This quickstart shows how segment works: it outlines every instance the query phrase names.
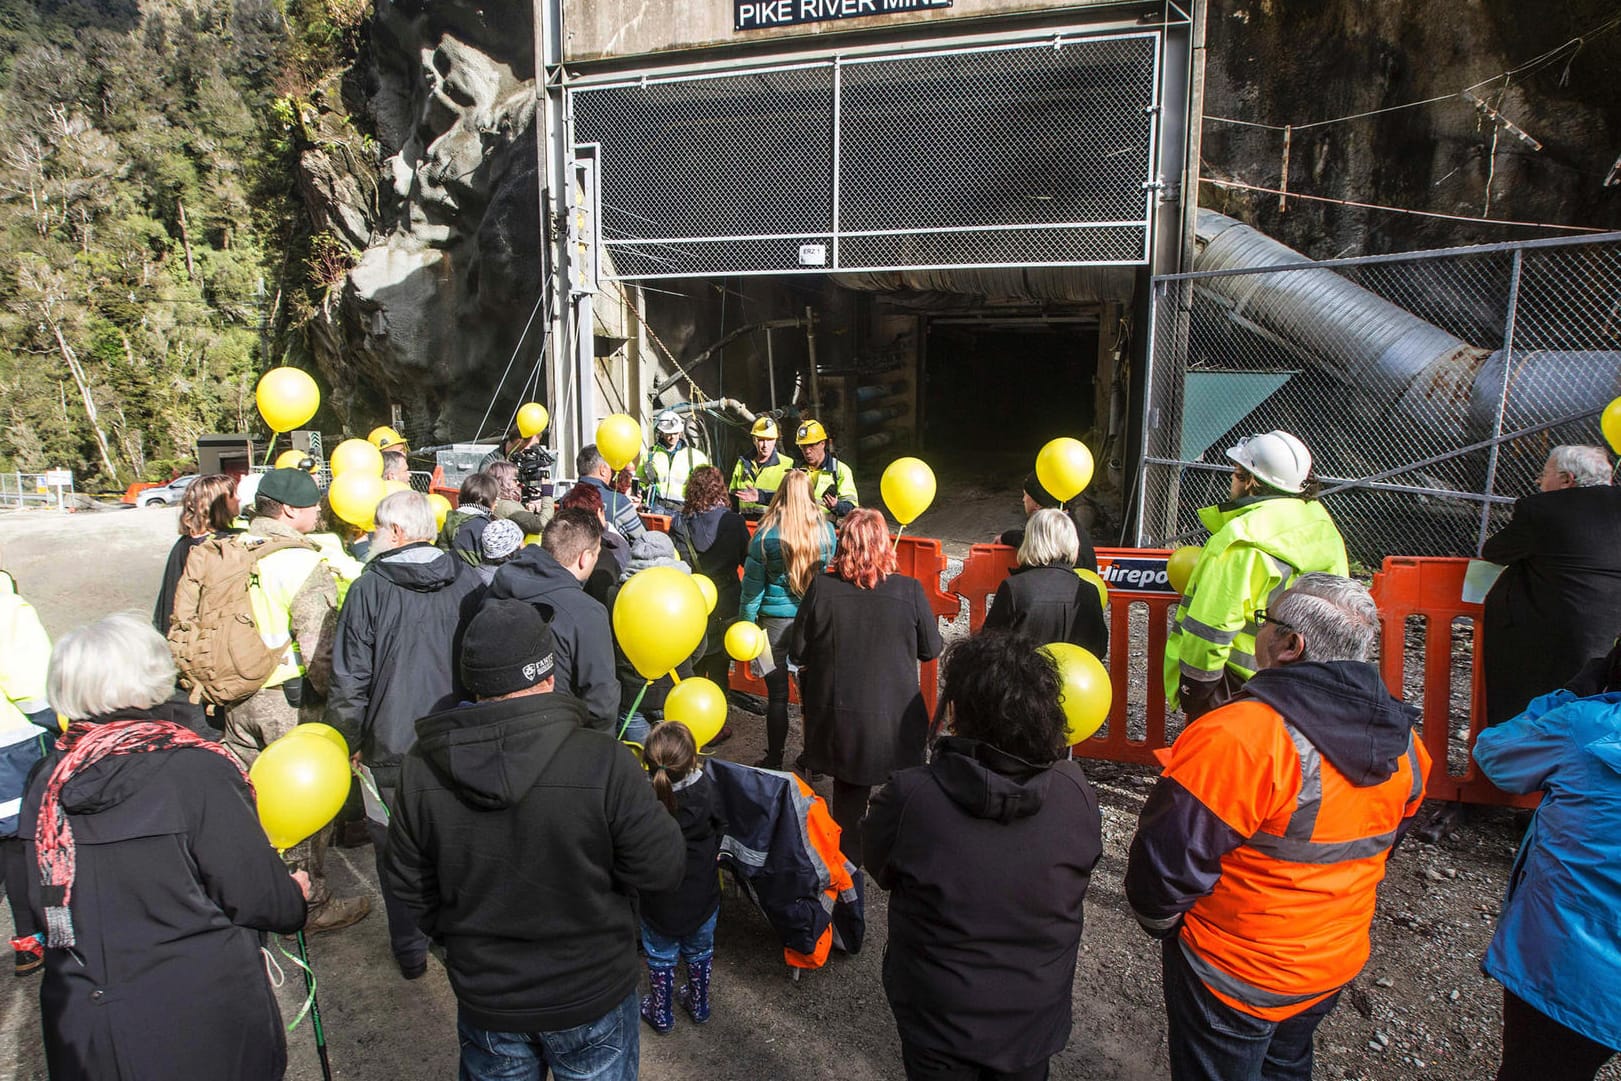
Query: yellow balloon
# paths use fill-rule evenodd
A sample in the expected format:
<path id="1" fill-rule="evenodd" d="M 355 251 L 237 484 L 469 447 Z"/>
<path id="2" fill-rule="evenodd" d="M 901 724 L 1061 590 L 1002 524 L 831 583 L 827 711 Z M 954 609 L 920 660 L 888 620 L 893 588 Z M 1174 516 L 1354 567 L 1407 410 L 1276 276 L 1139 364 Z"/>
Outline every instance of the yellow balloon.
<path id="1" fill-rule="evenodd" d="M 383 471 L 382 453 L 377 447 L 363 439 L 352 438 L 342 441 L 333 451 L 329 460 L 330 470 L 334 478 L 350 473 L 357 473 L 381 478 Z"/>
<path id="2" fill-rule="evenodd" d="M 542 539 L 542 534 L 525 534 L 522 545 L 526 546 L 539 544 Z M 440 527 L 443 528 L 442 521 Z"/>
<path id="3" fill-rule="evenodd" d="M 377 505 L 388 494 L 380 477 L 354 472 L 349 472 L 334 478 L 328 490 L 328 498 L 334 512 L 342 520 L 370 532 L 375 527 L 374 518 Z"/>
<path id="4" fill-rule="evenodd" d="M 703 595 L 691 575 L 671 566 L 649 568 L 635 573 L 621 588 L 612 611 L 612 627 L 621 648 L 636 670 L 646 679 L 656 679 L 671 671 L 692 655 L 704 637 L 707 621 Z"/>
<path id="5" fill-rule="evenodd" d="M 903 457 L 894 461 L 885 469 L 881 479 L 881 492 L 884 503 L 900 525 L 908 525 L 928 509 L 936 493 L 936 480 L 931 468 L 919 458 Z"/>
<path id="6" fill-rule="evenodd" d="M 549 423 L 549 414 L 543 405 L 533 402 L 522 405 L 517 414 L 516 422 L 521 435 L 526 438 L 538 435 L 546 429 Z"/>
<path id="7" fill-rule="evenodd" d="M 430 506 L 433 510 L 435 517 L 437 530 L 442 530 L 446 519 L 453 506 L 448 498 L 436 492 L 431 492 L 426 497 Z"/>
<path id="8" fill-rule="evenodd" d="M 718 603 L 718 591 L 712 580 L 705 575 L 694 572 L 691 577 L 703 596 L 706 614 L 712 614 Z"/>
<path id="9" fill-rule="evenodd" d="M 408 482 L 394 479 L 391 479 L 382 481 L 385 492 L 385 496 L 404 491 L 412 491 L 411 486 Z"/>
<path id="10" fill-rule="evenodd" d="M 617 471 L 626 467 L 639 455 L 642 445 L 642 435 L 640 426 L 634 418 L 626 414 L 620 413 L 608 416 L 599 423 L 595 436 L 597 449 L 612 470 Z"/>
<path id="11" fill-rule="evenodd" d="M 1193 571 L 1202 552 L 1201 547 L 1185 546 L 1177 549 L 1168 557 L 1166 569 L 1169 583 L 1178 594 L 1184 594 Z"/>
<path id="12" fill-rule="evenodd" d="M 278 367 L 266 372 L 256 386 L 256 401 L 260 414 L 273 432 L 291 431 L 308 422 L 314 415 L 320 404 L 319 389 L 311 376 L 302 370 L 289 367 Z"/>
<path id="13" fill-rule="evenodd" d="M 1084 444 L 1072 438 L 1062 437 L 1048 442 L 1038 453 L 1035 470 L 1042 487 L 1062 502 L 1067 502 L 1082 492 L 1090 482 L 1094 469 L 1092 455 Z"/>
<path id="14" fill-rule="evenodd" d="M 1106 610 L 1108 602 L 1108 589 L 1107 585 L 1100 575 L 1086 568 L 1076 568 L 1075 572 L 1082 580 L 1094 585 L 1099 594 L 1101 604 Z"/>
<path id="15" fill-rule="evenodd" d="M 1601 428 L 1606 440 L 1612 451 L 1621 455 L 1621 396 L 1610 402 L 1605 408 L 1601 416 Z"/>
<path id="16" fill-rule="evenodd" d="M 349 755 L 326 737 L 299 734 L 295 731 L 267 745 L 254 762 L 249 774 L 257 796 L 257 808 L 260 822 L 273 846 L 283 851 L 319 831 L 338 814 L 350 794 Z"/>
<path id="17" fill-rule="evenodd" d="M 666 699 L 664 710 L 665 719 L 683 724 L 690 730 L 697 746 L 701 748 L 717 736 L 727 719 L 727 703 L 724 691 L 710 679 L 699 677 L 691 677 L 683 680 L 671 689 Z"/>
<path id="18" fill-rule="evenodd" d="M 334 727 L 323 723 L 315 722 L 297 724 L 289 734 L 303 738 L 316 738 L 326 740 L 339 748 L 347 756 L 352 752 L 342 734 Z"/>
<path id="19" fill-rule="evenodd" d="M 1072 745 L 1091 737 L 1106 721 L 1112 702 L 1112 686 L 1108 672 L 1097 658 L 1085 649 L 1070 643 L 1053 643 L 1038 647 L 1053 659 L 1058 666 L 1061 687 L 1060 704 L 1066 718 L 1066 739 Z"/>
<path id="20" fill-rule="evenodd" d="M 741 621 L 733 624 L 727 629 L 724 640 L 725 649 L 729 656 L 736 661 L 747 662 L 754 660 L 762 654 L 767 644 L 767 639 L 763 629 L 754 623 Z"/>

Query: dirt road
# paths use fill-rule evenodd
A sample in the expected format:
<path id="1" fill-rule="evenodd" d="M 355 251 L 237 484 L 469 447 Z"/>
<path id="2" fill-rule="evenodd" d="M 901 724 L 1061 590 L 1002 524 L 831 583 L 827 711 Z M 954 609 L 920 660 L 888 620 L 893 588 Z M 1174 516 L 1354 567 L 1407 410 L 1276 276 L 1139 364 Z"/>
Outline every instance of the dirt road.
<path id="1" fill-rule="evenodd" d="M 1494 814 L 1472 821 L 1439 847 L 1409 843 L 1393 858 L 1374 927 L 1372 961 L 1318 1033 L 1318 1078 L 1479 1078 L 1495 1071 L 1500 991 L 1478 973 L 1478 959 L 1489 938 L 1514 845 L 1507 816 Z M 857 957 L 836 956 L 824 969 L 791 983 L 763 919 L 738 895 L 725 898 L 717 939 L 714 1020 L 702 1030 L 683 1023 L 668 1037 L 642 1036 L 643 1076 L 674 1081 L 720 1081 L 773 1078 L 866 1081 L 899 1076 L 899 1049 L 880 981 L 887 911 L 881 891 L 869 889 L 867 945 Z M 1137 811 L 1154 779 L 1149 771 L 1094 762 L 1088 765 L 1105 814 L 1105 852 L 1094 876 L 1074 995 L 1075 1029 L 1068 1048 L 1054 1061 L 1054 1079 L 1145 1081 L 1167 1075 L 1157 944 L 1142 935 L 1125 907 L 1121 878 Z M 377 912 L 358 926 L 310 942 L 335 1076 L 393 1081 L 454 1077 L 456 1067 L 455 1002 L 437 961 L 423 980 L 404 982 L 391 961 L 379 899 Z M 0 517 L 4 559 L 55 634 L 116 609 L 149 610 L 174 529 L 174 510 L 65 515 L 41 513 Z M 0 983 L 0 1062 L 17 1064 L 0 1078 L 44 1079 L 35 978 Z M 339 892 L 376 891 L 371 849 L 333 849 L 329 871 Z M 321 1077 L 307 1019 L 289 1037 L 292 1079 L 312 1081 Z M 723 747 L 726 757 L 751 763 L 764 750 L 759 717 L 733 714 L 744 734 Z M 305 998 L 295 966 L 282 959 L 284 1017 L 293 1018 Z"/>

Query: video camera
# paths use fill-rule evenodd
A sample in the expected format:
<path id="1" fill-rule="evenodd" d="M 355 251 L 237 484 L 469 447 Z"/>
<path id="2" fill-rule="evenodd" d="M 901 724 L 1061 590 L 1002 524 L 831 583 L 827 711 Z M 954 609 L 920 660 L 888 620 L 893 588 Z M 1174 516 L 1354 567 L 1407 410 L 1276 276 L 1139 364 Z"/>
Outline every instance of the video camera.
<path id="1" fill-rule="evenodd" d="M 557 460 L 556 453 L 538 444 L 519 450 L 511 459 L 517 469 L 517 476 L 522 492 L 522 502 L 527 505 L 538 501 L 551 493 L 552 470 Z"/>

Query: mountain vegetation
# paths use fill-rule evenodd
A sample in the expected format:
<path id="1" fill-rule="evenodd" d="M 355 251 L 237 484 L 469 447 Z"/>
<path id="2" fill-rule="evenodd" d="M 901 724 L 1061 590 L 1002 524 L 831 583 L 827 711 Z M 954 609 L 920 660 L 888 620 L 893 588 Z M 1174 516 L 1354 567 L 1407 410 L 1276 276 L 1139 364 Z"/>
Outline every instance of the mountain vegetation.
<path id="1" fill-rule="evenodd" d="M 335 252 L 332 236 L 313 227 L 294 186 L 298 103 L 326 74 L 352 63 L 367 6 L 360 0 L 142 0 L 0 0 L 0 410 L 0 471 L 72 468 L 83 490 L 121 487 L 132 480 L 165 478 L 189 461 L 198 434 L 253 430 L 256 374 L 272 364 L 307 362 L 304 326 L 319 303 Z"/>

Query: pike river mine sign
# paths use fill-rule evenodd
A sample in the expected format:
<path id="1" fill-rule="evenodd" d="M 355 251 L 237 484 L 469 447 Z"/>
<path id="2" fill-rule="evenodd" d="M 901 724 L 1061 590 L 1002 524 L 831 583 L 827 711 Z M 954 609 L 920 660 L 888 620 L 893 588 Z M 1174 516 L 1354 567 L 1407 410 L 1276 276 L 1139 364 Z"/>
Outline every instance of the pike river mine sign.
<path id="1" fill-rule="evenodd" d="M 955 0 L 734 0 L 734 29 L 750 30 L 809 23 L 951 7 Z"/>

